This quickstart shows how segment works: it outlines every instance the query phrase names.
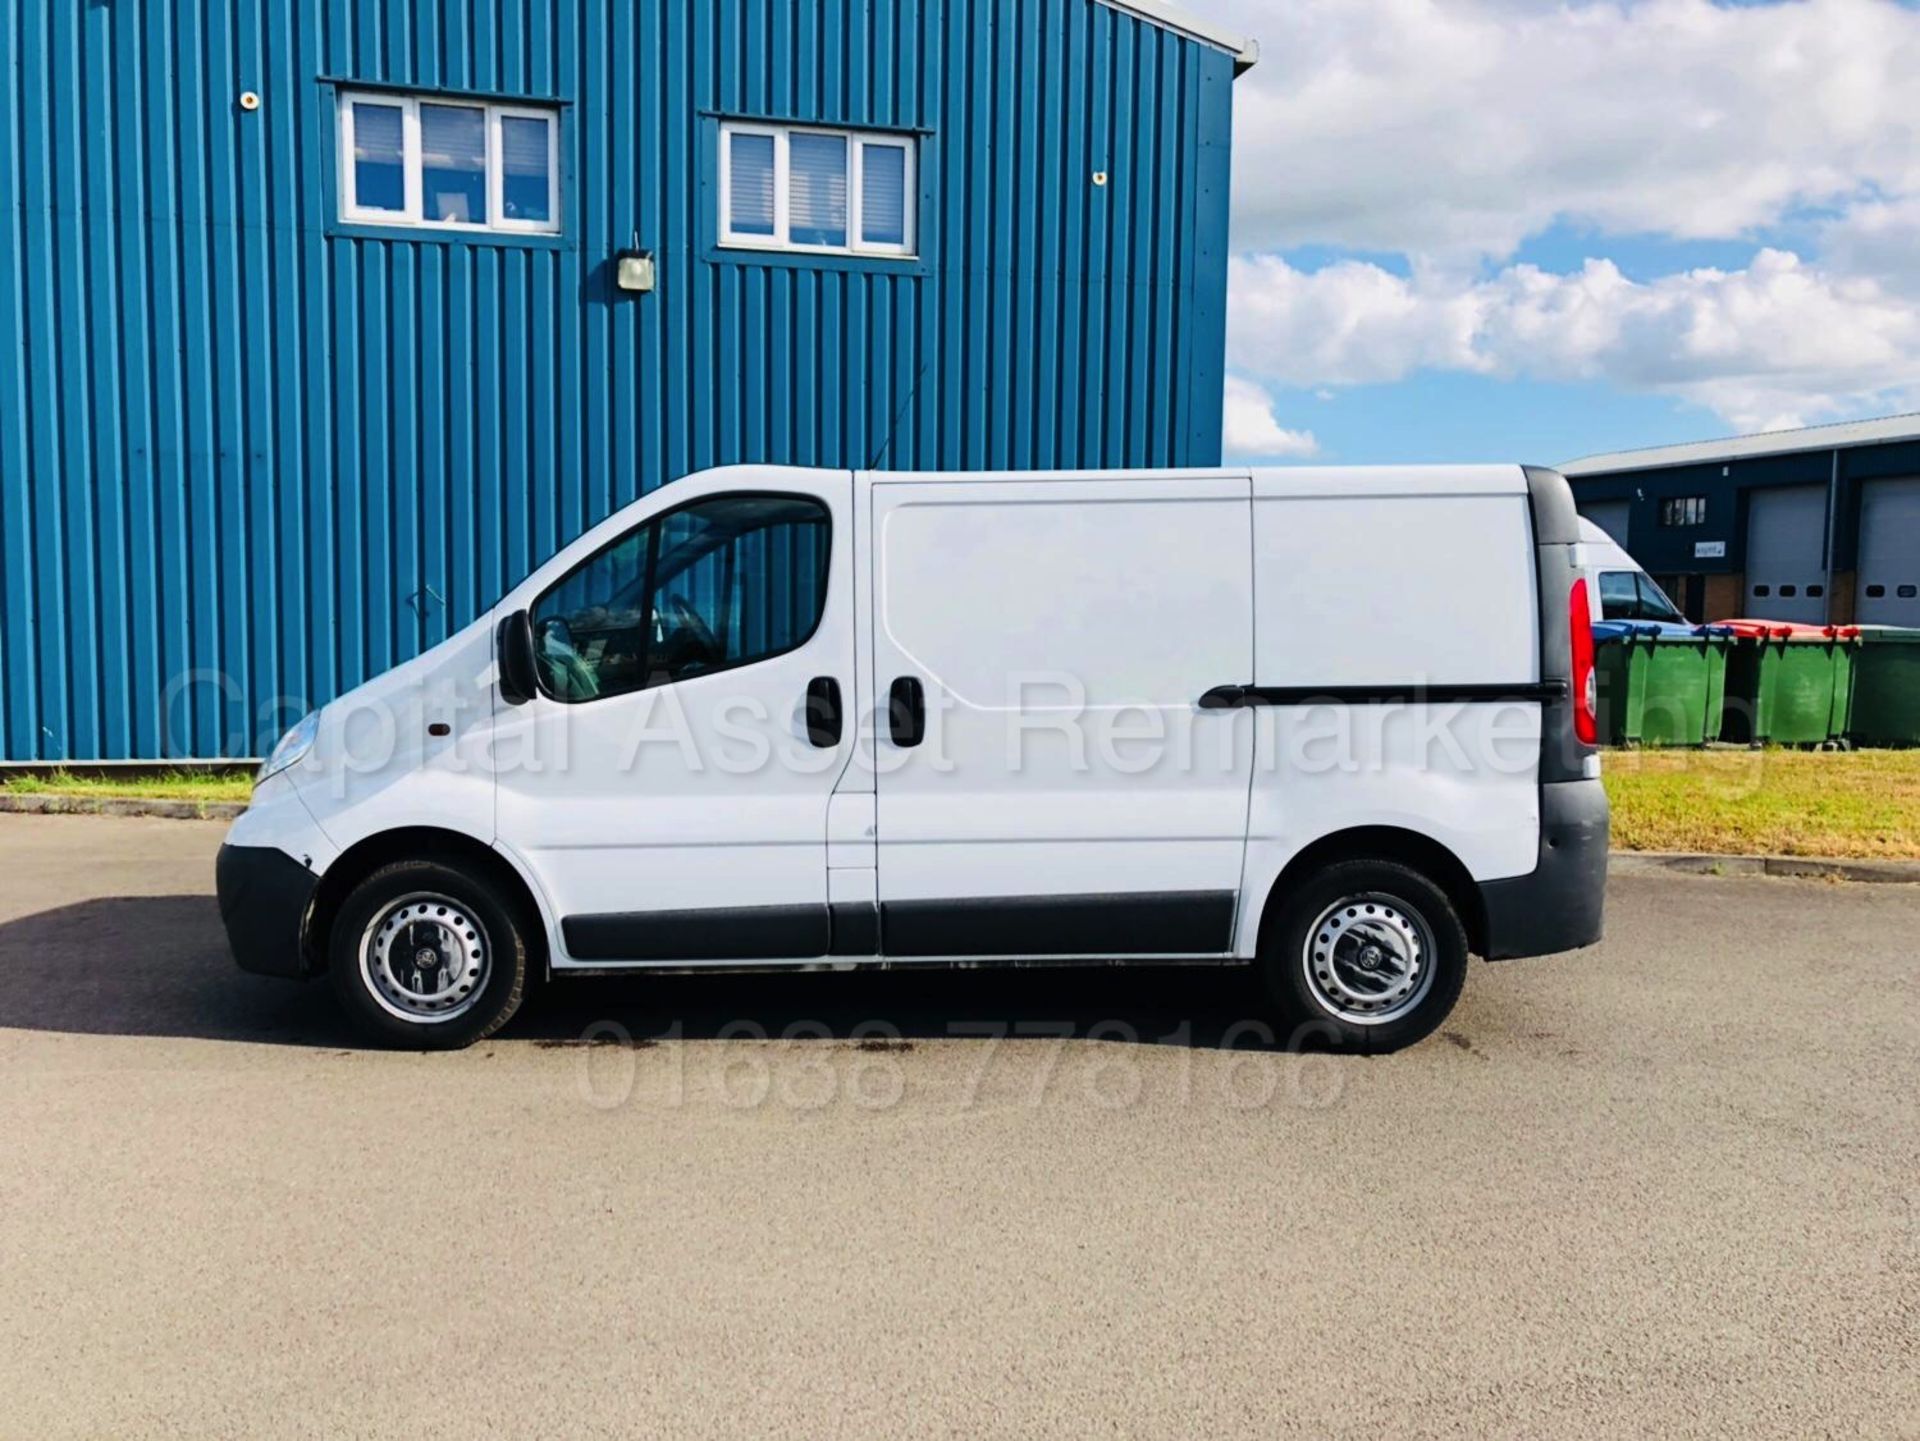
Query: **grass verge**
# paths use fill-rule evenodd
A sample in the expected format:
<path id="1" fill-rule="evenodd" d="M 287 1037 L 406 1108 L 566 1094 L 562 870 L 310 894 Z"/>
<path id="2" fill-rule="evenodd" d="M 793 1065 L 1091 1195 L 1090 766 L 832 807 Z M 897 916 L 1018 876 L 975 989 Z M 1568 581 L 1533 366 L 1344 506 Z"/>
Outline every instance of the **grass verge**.
<path id="1" fill-rule="evenodd" d="M 93 799 L 133 798 L 210 802 L 247 802 L 251 791 L 252 771 L 204 771 L 164 770 L 100 775 L 56 771 L 45 774 L 0 777 L 0 795 L 59 795 Z"/>
<path id="2" fill-rule="evenodd" d="M 1861 859 L 1920 859 L 1920 750 L 1825 753 L 1776 750 L 1614 751 L 1604 758 L 1604 776 L 1612 807 L 1612 842 L 1616 849 L 1722 854 L 1763 854 Z"/>

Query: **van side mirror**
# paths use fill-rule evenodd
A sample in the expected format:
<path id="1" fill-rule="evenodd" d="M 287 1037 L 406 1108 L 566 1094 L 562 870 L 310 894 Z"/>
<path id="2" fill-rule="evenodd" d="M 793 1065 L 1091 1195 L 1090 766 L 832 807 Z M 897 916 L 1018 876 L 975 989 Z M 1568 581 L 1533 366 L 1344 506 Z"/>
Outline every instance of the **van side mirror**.
<path id="1" fill-rule="evenodd" d="M 496 648 L 501 696 L 507 704 L 516 706 L 527 703 L 537 692 L 536 662 L 530 613 L 523 609 L 505 618 L 496 631 Z"/>

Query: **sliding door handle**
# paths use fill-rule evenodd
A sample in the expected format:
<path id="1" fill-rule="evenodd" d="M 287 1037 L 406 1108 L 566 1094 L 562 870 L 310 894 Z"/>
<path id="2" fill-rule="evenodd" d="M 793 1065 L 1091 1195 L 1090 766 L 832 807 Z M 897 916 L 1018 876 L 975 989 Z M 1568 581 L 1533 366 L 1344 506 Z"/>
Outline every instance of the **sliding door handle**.
<path id="1" fill-rule="evenodd" d="M 889 719 L 890 737 L 895 747 L 912 748 L 922 744 L 925 732 L 925 705 L 923 684 L 917 677 L 903 676 L 892 681 L 889 699 Z"/>
<path id="2" fill-rule="evenodd" d="M 1198 699 L 1198 708 L 1205 710 L 1235 709 L 1245 704 L 1248 700 L 1250 688 L 1242 685 L 1230 684 L 1213 687 Z"/>
<path id="3" fill-rule="evenodd" d="M 806 694 L 806 728 L 809 741 L 817 748 L 832 749 L 840 743 L 843 726 L 843 713 L 840 687 L 833 676 L 821 676 L 809 682 Z"/>

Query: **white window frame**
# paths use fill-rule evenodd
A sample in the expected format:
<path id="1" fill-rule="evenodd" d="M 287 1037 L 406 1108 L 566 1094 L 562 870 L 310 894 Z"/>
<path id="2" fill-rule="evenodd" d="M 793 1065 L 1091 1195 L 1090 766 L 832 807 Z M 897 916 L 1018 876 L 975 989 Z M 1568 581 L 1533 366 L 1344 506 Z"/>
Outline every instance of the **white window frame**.
<path id="1" fill-rule="evenodd" d="M 915 137 L 897 132 L 749 121 L 722 121 L 720 128 L 719 159 L 719 243 L 723 248 L 805 254 L 862 256 L 909 259 L 917 258 L 917 146 Z M 789 143 L 793 135 L 814 135 L 845 140 L 848 156 L 847 244 L 836 247 L 795 243 L 790 238 Z M 736 231 L 732 221 L 731 143 L 736 134 L 771 137 L 774 145 L 774 232 L 772 236 Z M 864 237 L 863 192 L 865 150 L 870 145 L 899 149 L 903 155 L 903 239 L 901 243 L 869 242 Z"/>
<path id="2" fill-rule="evenodd" d="M 780 127 L 740 122 L 726 122 L 722 124 L 719 159 L 720 231 L 722 245 L 764 249 L 786 249 L 780 238 L 788 233 L 787 152 Z M 773 141 L 773 234 L 737 233 L 733 229 L 732 209 L 731 150 L 734 135 L 765 136 Z"/>
<path id="3" fill-rule="evenodd" d="M 560 190 L 559 115 L 557 110 L 535 106 L 502 103 L 488 105 L 488 141 L 490 154 L 488 176 L 490 228 L 506 231 L 539 234 L 557 233 L 560 228 Z M 548 221 L 536 221 L 508 218 L 504 209 L 505 150 L 502 141 L 503 121 L 510 118 L 537 119 L 545 122 L 547 135 Z"/>
<path id="4" fill-rule="evenodd" d="M 341 90 L 337 97 L 339 218 L 346 222 L 461 233 L 558 234 L 561 229 L 558 110 L 550 107 L 487 101 L 449 95 Z M 485 194 L 487 212 L 483 220 L 466 222 L 425 219 L 423 212 L 420 106 L 425 104 L 483 112 Z M 361 205 L 358 200 L 354 132 L 354 106 L 361 103 L 397 108 L 402 112 L 403 211 Z M 501 120 L 511 117 L 538 119 L 547 123 L 549 221 L 509 219 L 504 213 L 504 151 L 501 142 Z"/>

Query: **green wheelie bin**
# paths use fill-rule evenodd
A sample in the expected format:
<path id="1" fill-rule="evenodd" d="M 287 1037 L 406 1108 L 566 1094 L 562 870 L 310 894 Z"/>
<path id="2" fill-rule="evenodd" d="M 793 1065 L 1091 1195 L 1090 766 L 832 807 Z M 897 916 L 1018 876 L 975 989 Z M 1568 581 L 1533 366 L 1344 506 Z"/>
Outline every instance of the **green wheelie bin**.
<path id="1" fill-rule="evenodd" d="M 1738 743 L 1797 746 L 1824 745 L 1846 738 L 1853 690 L 1852 666 L 1860 644 L 1858 627 L 1809 625 L 1740 619 L 1716 623 L 1732 632 L 1735 641 L 1728 659 L 1721 739 Z"/>
<path id="2" fill-rule="evenodd" d="M 1733 634 L 1724 628 L 1653 622 L 1605 621 L 1593 624 L 1598 709 L 1602 744 L 1614 746 L 1695 747 L 1719 737 L 1727 662 Z"/>
<path id="3" fill-rule="evenodd" d="M 1860 626 L 1860 645 L 1853 661 L 1852 707 L 1846 735 L 1852 743 L 1865 746 L 1907 747 L 1920 745 L 1920 629 L 1883 626 Z"/>

